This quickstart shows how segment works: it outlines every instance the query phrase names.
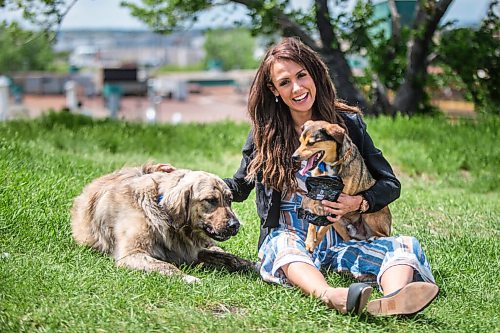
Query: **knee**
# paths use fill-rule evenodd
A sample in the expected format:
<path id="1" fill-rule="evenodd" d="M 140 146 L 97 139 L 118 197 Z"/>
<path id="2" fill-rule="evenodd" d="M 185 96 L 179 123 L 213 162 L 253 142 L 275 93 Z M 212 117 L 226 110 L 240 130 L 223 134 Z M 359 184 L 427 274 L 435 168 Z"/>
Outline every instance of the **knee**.
<path id="1" fill-rule="evenodd" d="M 285 275 L 286 276 L 288 277 L 288 270 L 289 264 L 285 264 L 280 267 L 283 272 Z"/>
<path id="2" fill-rule="evenodd" d="M 398 236 L 398 241 L 403 248 L 406 248 L 412 252 L 417 254 L 422 252 L 421 244 L 420 243 L 416 237 L 412 236 L 400 236 L 399 238 Z"/>
<path id="3" fill-rule="evenodd" d="M 398 239 L 402 244 L 419 244 L 419 242 L 417 238 L 413 236 L 399 236 Z"/>

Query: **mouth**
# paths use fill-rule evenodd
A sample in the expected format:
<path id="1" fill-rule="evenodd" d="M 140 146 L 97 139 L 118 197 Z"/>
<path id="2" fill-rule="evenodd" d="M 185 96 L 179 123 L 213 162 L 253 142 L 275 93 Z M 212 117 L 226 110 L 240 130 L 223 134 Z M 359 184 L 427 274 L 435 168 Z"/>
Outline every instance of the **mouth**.
<path id="1" fill-rule="evenodd" d="M 208 236 L 213 239 L 217 241 L 225 241 L 229 239 L 232 235 L 228 233 L 226 233 L 222 234 L 215 231 L 210 225 L 204 224 L 202 229 L 205 233 Z"/>
<path id="2" fill-rule="evenodd" d="M 299 96 L 292 98 L 293 101 L 299 103 L 305 101 L 309 95 L 310 94 L 306 92 Z"/>
<path id="3" fill-rule="evenodd" d="M 323 157 L 325 152 L 323 151 L 319 151 L 308 158 L 305 164 L 299 172 L 301 176 L 304 176 L 308 171 L 313 169 L 316 168 Z"/>

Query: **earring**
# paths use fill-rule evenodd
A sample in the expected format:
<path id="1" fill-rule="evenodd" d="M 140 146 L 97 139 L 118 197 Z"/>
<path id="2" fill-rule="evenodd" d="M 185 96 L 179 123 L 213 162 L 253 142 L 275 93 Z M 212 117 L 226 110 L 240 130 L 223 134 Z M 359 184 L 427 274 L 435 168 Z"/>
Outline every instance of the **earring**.
<path id="1" fill-rule="evenodd" d="M 275 102 L 278 103 L 278 96 L 275 96 Z"/>

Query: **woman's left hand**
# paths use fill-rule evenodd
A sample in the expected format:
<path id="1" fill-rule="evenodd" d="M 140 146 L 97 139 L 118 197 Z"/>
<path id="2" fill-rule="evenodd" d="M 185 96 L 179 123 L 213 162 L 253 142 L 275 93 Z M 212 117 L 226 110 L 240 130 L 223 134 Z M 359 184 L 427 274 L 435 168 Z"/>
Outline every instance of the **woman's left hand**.
<path id="1" fill-rule="evenodd" d="M 361 204 L 362 200 L 362 196 L 358 195 L 354 196 L 346 195 L 348 194 L 341 193 L 339 197 L 336 202 L 326 200 L 322 200 L 322 204 L 324 205 L 326 212 L 332 215 L 335 215 L 335 217 L 331 216 L 327 216 L 327 219 L 331 222 L 338 222 L 342 216 L 348 213 L 358 210 Z"/>

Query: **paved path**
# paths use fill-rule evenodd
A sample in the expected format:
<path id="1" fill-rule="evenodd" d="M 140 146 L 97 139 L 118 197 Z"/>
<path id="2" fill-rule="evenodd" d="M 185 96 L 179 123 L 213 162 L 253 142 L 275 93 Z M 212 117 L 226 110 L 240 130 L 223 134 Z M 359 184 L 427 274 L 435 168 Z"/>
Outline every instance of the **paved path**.
<path id="1" fill-rule="evenodd" d="M 209 122 L 227 120 L 242 122 L 248 121 L 246 106 L 248 93 L 238 91 L 232 86 L 224 87 L 204 87 L 201 93 L 191 93 L 185 101 L 164 98 L 157 106 L 156 122 L 164 123 L 193 122 Z M 50 109 L 60 110 L 66 106 L 65 97 L 58 95 L 52 96 L 29 95 L 24 98 L 22 106 L 11 106 L 10 118 L 25 116 L 36 117 Z M 147 120 L 146 110 L 150 107 L 147 97 L 134 97 L 124 96 L 121 101 L 121 108 L 117 118 L 132 121 L 142 122 Z M 433 101 L 435 105 L 441 108 L 450 118 L 475 117 L 472 103 L 460 101 Z M 101 97 L 83 99 L 82 113 L 98 118 L 109 117 L 111 113 L 107 110 Z"/>
<path id="2" fill-rule="evenodd" d="M 234 87 L 214 87 L 203 89 L 203 93 L 191 93 L 185 101 L 181 101 L 165 98 L 158 104 L 156 118 L 157 122 L 207 122 L 229 120 L 240 122 L 248 120 L 246 113 L 247 93 L 238 92 Z M 37 95 L 29 95 L 24 97 L 23 106 L 11 106 L 11 118 L 21 116 L 36 117 L 50 109 L 59 110 L 66 106 L 65 97 L 58 95 Z M 148 99 L 144 97 L 124 96 L 121 101 L 121 107 L 118 115 L 118 119 L 125 119 L 131 121 L 147 121 L 146 111 L 149 107 Z M 81 112 L 97 118 L 108 117 L 111 113 L 107 110 L 101 97 L 83 99 Z"/>

